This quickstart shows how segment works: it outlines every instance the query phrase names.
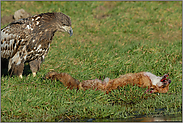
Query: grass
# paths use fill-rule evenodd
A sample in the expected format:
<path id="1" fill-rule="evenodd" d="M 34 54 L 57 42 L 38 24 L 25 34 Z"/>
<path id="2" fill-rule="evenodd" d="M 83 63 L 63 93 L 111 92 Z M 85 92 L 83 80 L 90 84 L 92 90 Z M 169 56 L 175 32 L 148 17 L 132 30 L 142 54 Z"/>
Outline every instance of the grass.
<path id="1" fill-rule="evenodd" d="M 62 12 L 70 16 L 72 20 L 72 27 L 75 34 L 71 37 L 65 33 L 56 32 L 48 54 L 41 66 L 40 70 L 34 79 L 28 68 L 24 72 L 23 80 L 17 77 L 11 77 L 8 75 L 2 75 L 1 80 L 1 121 L 6 122 L 21 122 L 58 121 L 72 121 L 78 119 L 88 119 L 92 118 L 99 119 L 119 119 L 130 118 L 141 115 L 159 115 L 182 114 L 182 24 L 182 1 L 162 2 L 101 2 L 83 2 L 79 1 L 69 2 L 50 1 L 46 2 L 27 1 L 17 1 L 9 2 L 1 1 L 1 17 L 11 15 L 17 10 L 22 8 L 32 15 L 45 12 L 58 11 Z M 52 69 L 55 71 L 68 73 L 80 81 L 89 79 L 102 78 L 108 77 L 112 79 L 116 78 L 123 74 L 144 71 L 148 71 L 159 76 L 169 72 L 171 81 L 168 93 L 164 94 L 159 94 L 143 95 L 145 89 L 134 86 L 128 86 L 119 90 L 116 90 L 107 95 L 100 91 L 89 90 L 85 91 L 70 90 L 66 88 L 58 81 L 43 80 L 43 76 Z M 2 28 L 7 25 L 1 25 Z"/>

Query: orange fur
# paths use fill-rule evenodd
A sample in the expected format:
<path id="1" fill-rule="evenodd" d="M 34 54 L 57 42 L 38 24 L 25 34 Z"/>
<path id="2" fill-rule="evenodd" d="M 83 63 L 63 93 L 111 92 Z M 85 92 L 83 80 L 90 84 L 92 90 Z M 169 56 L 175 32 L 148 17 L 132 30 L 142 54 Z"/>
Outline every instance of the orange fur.
<path id="1" fill-rule="evenodd" d="M 152 89 L 151 93 L 158 93 L 156 92 L 161 93 L 167 93 L 169 89 L 169 83 L 165 85 L 163 85 L 160 87 L 156 86 L 158 85 L 154 86 L 155 85 L 152 86 L 153 90 Z"/>
<path id="2" fill-rule="evenodd" d="M 46 74 L 48 75 L 45 76 L 46 79 L 50 79 L 54 80 L 54 79 L 58 80 L 64 84 L 64 86 L 65 86 L 71 89 L 76 88 L 78 89 L 79 87 L 80 82 L 77 80 L 73 78 L 73 77 L 66 73 L 59 73 L 61 74 L 54 72 L 50 72 Z"/>
<path id="3" fill-rule="evenodd" d="M 87 89 L 100 90 L 105 90 L 105 85 L 106 83 L 98 79 L 93 79 L 95 80 L 86 80 L 79 84 L 81 85 L 79 87 L 82 89 L 86 90 Z"/>
<path id="4" fill-rule="evenodd" d="M 122 87 L 129 84 L 130 85 L 136 85 L 140 87 L 148 87 L 148 89 L 146 92 L 150 91 L 150 93 L 166 93 L 169 89 L 169 85 L 171 81 L 167 80 L 163 82 L 160 82 L 161 78 L 162 77 L 158 77 L 152 74 L 151 76 L 148 72 L 148 74 L 145 72 L 134 73 L 130 73 L 123 75 L 122 75 L 118 78 L 113 79 L 111 80 L 108 78 L 103 81 L 98 79 L 90 80 L 86 80 L 82 82 L 80 82 L 68 74 L 66 73 L 61 73 L 59 74 L 55 72 L 51 72 L 46 75 L 47 80 L 48 79 L 55 79 L 61 81 L 64 85 L 65 86 L 70 88 L 71 89 L 75 88 L 80 89 L 86 90 L 89 89 L 106 91 L 106 93 L 108 93 L 112 90 L 119 88 L 117 87 Z M 155 80 L 150 80 L 154 78 L 151 78 L 152 76 L 155 77 Z"/>
<path id="5" fill-rule="evenodd" d="M 128 84 L 131 85 L 136 85 L 140 87 L 150 87 L 152 86 L 151 79 L 150 81 L 149 77 L 146 76 L 142 73 L 144 72 L 139 72 L 141 73 L 130 73 L 120 76 L 120 78 L 112 79 L 114 80 L 109 81 L 105 88 L 107 92 L 111 92 L 109 91 L 119 88 L 117 87 L 122 87 Z"/>

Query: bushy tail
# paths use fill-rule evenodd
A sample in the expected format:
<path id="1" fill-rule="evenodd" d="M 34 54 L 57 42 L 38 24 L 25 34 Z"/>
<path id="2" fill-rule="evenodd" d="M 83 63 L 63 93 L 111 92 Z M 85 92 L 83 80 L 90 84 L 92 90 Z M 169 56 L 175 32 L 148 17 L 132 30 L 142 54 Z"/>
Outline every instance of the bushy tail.
<path id="1" fill-rule="evenodd" d="M 79 84 L 81 83 L 70 75 L 66 73 L 60 73 L 60 74 L 56 72 L 50 72 L 48 73 L 47 73 L 45 77 L 46 79 L 50 79 L 55 80 L 55 79 L 58 80 L 63 83 L 65 87 L 67 87 L 71 89 L 75 88 L 79 89 Z"/>
<path id="2" fill-rule="evenodd" d="M 80 82 L 76 79 L 74 78 L 70 75 L 66 73 L 60 73 L 60 74 L 56 72 L 50 72 L 46 74 L 45 78 L 47 79 L 56 80 L 54 79 L 58 80 L 63 83 L 65 87 L 67 87 L 71 89 L 75 88 L 80 89 L 86 90 L 89 89 L 97 90 L 101 90 L 105 91 L 105 89 L 106 83 L 111 79 L 107 78 L 103 81 L 102 81 L 98 79 L 90 80 L 86 80 L 82 82 Z"/>

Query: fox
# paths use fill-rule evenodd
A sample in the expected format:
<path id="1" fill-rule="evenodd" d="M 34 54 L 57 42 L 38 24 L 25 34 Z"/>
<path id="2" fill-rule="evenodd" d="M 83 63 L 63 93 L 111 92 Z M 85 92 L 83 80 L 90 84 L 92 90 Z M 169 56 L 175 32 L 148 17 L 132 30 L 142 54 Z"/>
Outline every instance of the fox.
<path id="1" fill-rule="evenodd" d="M 111 91 L 112 90 L 119 88 L 117 87 L 122 87 L 126 85 L 136 85 L 143 88 L 148 87 L 148 91 L 147 89 L 146 92 L 147 94 L 150 90 L 150 93 L 167 93 L 169 89 L 169 85 L 171 82 L 171 80 L 166 78 L 170 75 L 166 74 L 161 77 L 155 75 L 149 72 L 140 72 L 138 73 L 130 73 L 123 75 L 122 75 L 118 78 L 112 80 L 108 82 L 105 88 L 105 89 L 107 92 L 107 93 Z"/>
<path id="2" fill-rule="evenodd" d="M 58 80 L 63 83 L 65 87 L 72 89 L 76 88 L 77 89 L 81 89 L 85 90 L 89 89 L 105 91 L 107 94 L 113 90 L 114 90 L 127 85 L 135 85 L 143 88 L 148 87 L 148 90 L 145 91 L 145 93 L 167 93 L 169 89 L 169 85 L 171 82 L 171 80 L 169 78 L 168 80 L 169 74 L 165 74 L 161 77 L 155 75 L 149 72 L 130 73 L 128 73 L 124 75 L 119 76 L 119 78 L 112 79 L 108 78 L 105 78 L 103 81 L 98 79 L 88 80 L 84 80 L 81 82 L 74 78 L 70 75 L 66 73 L 48 72 L 45 76 L 46 79 L 50 79 L 54 80 L 54 79 Z"/>

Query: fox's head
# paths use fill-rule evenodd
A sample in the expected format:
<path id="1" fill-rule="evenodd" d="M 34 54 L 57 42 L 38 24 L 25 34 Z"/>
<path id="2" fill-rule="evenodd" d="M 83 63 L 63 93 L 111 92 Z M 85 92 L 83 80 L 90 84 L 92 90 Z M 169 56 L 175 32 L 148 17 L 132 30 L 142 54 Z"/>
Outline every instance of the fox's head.
<path id="1" fill-rule="evenodd" d="M 150 93 L 166 93 L 169 89 L 169 85 L 171 82 L 171 81 L 169 78 L 168 80 L 169 74 L 164 74 L 166 75 L 163 75 L 159 81 L 161 82 L 159 82 L 155 85 L 152 85 L 151 90 L 150 88 Z"/>
<path id="2" fill-rule="evenodd" d="M 163 84 L 164 88 L 165 87 L 171 83 L 171 80 L 169 78 L 168 80 L 169 74 L 164 74 L 166 75 L 163 75 L 161 80 L 160 80 Z"/>

